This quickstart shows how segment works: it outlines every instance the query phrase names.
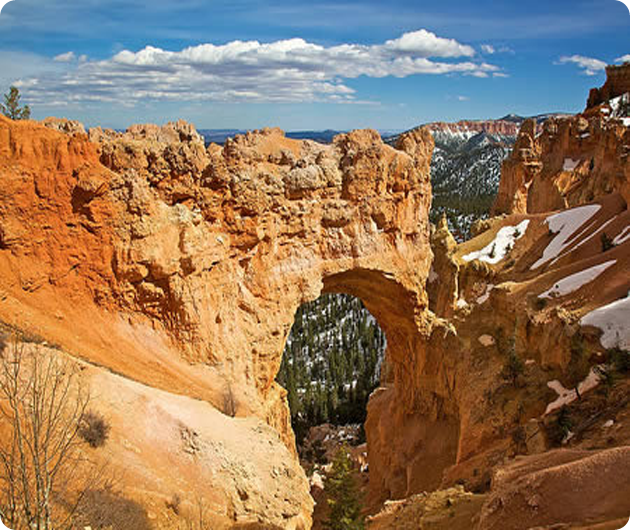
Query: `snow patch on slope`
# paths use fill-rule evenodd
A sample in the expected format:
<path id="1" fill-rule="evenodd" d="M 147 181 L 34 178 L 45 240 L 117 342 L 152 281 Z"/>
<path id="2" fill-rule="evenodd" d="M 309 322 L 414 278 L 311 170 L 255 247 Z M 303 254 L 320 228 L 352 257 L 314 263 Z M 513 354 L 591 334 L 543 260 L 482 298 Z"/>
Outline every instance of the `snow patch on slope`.
<path id="1" fill-rule="evenodd" d="M 583 326 L 587 325 L 597 327 L 603 331 L 600 341 L 605 348 L 619 347 L 623 349 L 630 349 L 630 296 L 616 301 L 612 303 L 594 310 L 583 317 L 579 323 Z"/>
<path id="2" fill-rule="evenodd" d="M 563 167 L 563 171 L 572 171 L 579 165 L 580 161 L 581 160 L 574 160 L 570 158 L 565 158 L 564 161 Z"/>
<path id="3" fill-rule="evenodd" d="M 559 381 L 554 380 L 547 383 L 547 386 L 553 390 L 558 394 L 558 398 L 547 406 L 545 413 L 547 415 L 556 410 L 578 399 L 578 394 L 575 389 L 571 390 L 566 389 Z M 582 395 L 596 387 L 600 381 L 600 377 L 595 368 L 592 368 L 588 375 L 578 386 L 579 394 Z"/>
<path id="4" fill-rule="evenodd" d="M 622 103 L 626 102 L 630 100 L 630 93 L 626 93 L 616 97 L 609 100 L 608 103 L 611 109 L 613 117 L 620 117 L 622 109 Z"/>
<path id="5" fill-rule="evenodd" d="M 571 293 L 579 289 L 583 286 L 593 281 L 606 270 L 615 264 L 617 260 L 612 260 L 581 271 L 566 277 L 559 281 L 551 288 L 539 295 L 539 298 L 550 298 L 561 297 Z"/>
<path id="6" fill-rule="evenodd" d="M 529 220 L 525 220 L 515 226 L 507 226 L 503 227 L 498 231 L 494 240 L 481 250 L 468 254 L 462 258 L 465 261 L 479 260 L 491 264 L 497 264 L 507 255 L 508 248 L 512 248 L 516 240 L 524 235 L 529 224 Z"/>
<path id="7" fill-rule="evenodd" d="M 586 205 L 552 215 L 545 220 L 550 230 L 557 234 L 545 249 L 541 258 L 534 263 L 530 268 L 532 270 L 536 269 L 550 260 L 558 256 L 568 245 L 569 240 L 580 227 L 601 209 L 601 205 Z"/>
<path id="8" fill-rule="evenodd" d="M 613 244 L 616 245 L 620 245 L 624 243 L 629 240 L 630 240 L 630 225 L 624 228 L 620 234 L 616 236 L 613 240 Z"/>

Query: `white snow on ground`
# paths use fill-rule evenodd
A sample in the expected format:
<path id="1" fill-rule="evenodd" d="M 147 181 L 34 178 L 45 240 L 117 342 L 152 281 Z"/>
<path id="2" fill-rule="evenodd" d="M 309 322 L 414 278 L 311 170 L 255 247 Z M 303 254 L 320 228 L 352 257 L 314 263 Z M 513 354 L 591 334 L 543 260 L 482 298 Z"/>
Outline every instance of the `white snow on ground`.
<path id="1" fill-rule="evenodd" d="M 512 248 L 516 240 L 524 235 L 529 224 L 529 220 L 525 220 L 515 226 L 504 226 L 498 231 L 494 240 L 481 250 L 468 254 L 463 257 L 464 261 L 480 260 L 491 264 L 495 264 L 501 261 L 506 255 L 508 248 Z"/>
<path id="2" fill-rule="evenodd" d="M 594 280 L 607 269 L 616 263 L 616 260 L 612 260 L 607 262 L 597 265 L 566 277 L 561 280 L 548 290 L 539 295 L 539 298 L 551 298 L 564 296 L 577 290 L 586 284 Z"/>
<path id="3" fill-rule="evenodd" d="M 478 339 L 479 343 L 486 347 L 488 347 L 495 344 L 495 340 L 491 335 L 485 334 L 478 337 Z"/>
<path id="4" fill-rule="evenodd" d="M 629 92 L 619 96 L 611 99 L 608 101 L 608 105 L 609 105 L 612 111 L 613 116 L 617 116 L 620 112 L 621 104 L 623 100 L 628 100 L 629 96 Z"/>
<path id="5" fill-rule="evenodd" d="M 623 349 L 630 349 L 630 297 L 626 297 L 607 305 L 594 310 L 583 317 L 579 323 L 583 326 L 587 325 L 597 327 L 603 331 L 600 341 L 605 348 L 619 347 Z"/>
<path id="6" fill-rule="evenodd" d="M 491 292 L 494 288 L 494 284 L 488 284 L 484 293 L 484 294 L 477 298 L 477 302 L 478 304 L 482 304 L 486 302 L 489 298 Z"/>
<path id="7" fill-rule="evenodd" d="M 457 301 L 456 306 L 461 309 L 468 307 L 469 305 L 465 299 L 461 298 L 460 297 Z"/>
<path id="8" fill-rule="evenodd" d="M 610 100 L 608 103 L 611 109 L 610 117 L 620 119 L 626 127 L 630 126 L 630 117 L 623 115 L 625 111 L 622 107 L 622 102 L 625 101 L 626 103 L 630 102 L 630 93 L 627 93 Z"/>
<path id="9" fill-rule="evenodd" d="M 324 490 L 324 483 L 323 478 L 320 473 L 316 470 L 315 470 L 312 475 L 309 481 L 311 486 L 312 487 L 317 488 L 321 490 Z"/>
<path id="10" fill-rule="evenodd" d="M 613 244 L 616 245 L 620 245 L 625 242 L 625 241 L 630 240 L 630 225 L 624 228 L 620 234 L 616 236 L 613 240 Z"/>
<path id="11" fill-rule="evenodd" d="M 553 390 L 558 394 L 558 398 L 547 406 L 545 413 L 547 415 L 556 410 L 578 399 L 577 393 L 575 389 L 569 390 L 564 387 L 559 381 L 554 380 L 547 383 L 547 386 Z M 595 368 L 592 368 L 588 375 L 583 381 L 578 384 L 578 388 L 580 396 L 596 387 L 600 383 L 600 378 Z"/>
<path id="12" fill-rule="evenodd" d="M 602 231 L 611 223 L 617 218 L 613 217 L 600 226 L 600 227 L 588 236 L 581 241 L 571 249 L 572 252 L 576 250 L 583 245 L 589 241 Z M 551 262 L 551 265 L 566 255 L 568 252 L 567 252 L 561 254 L 555 259 Z"/>
<path id="13" fill-rule="evenodd" d="M 601 205 L 586 205 L 552 215 L 545 220 L 550 230 L 557 234 L 545 249 L 541 258 L 532 265 L 529 269 L 534 270 L 550 260 L 558 256 L 568 245 L 569 240 L 580 227 L 601 209 Z"/>
<path id="14" fill-rule="evenodd" d="M 563 170 L 566 171 L 572 171 L 579 165 L 580 161 L 581 160 L 574 160 L 570 158 L 566 158 L 564 159 Z"/>

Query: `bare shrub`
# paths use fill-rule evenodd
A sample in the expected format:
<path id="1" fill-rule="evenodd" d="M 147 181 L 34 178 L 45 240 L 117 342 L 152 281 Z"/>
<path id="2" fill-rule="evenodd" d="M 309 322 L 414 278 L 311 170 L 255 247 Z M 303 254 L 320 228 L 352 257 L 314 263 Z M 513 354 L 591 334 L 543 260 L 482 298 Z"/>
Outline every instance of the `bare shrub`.
<path id="1" fill-rule="evenodd" d="M 105 419 L 100 413 L 88 409 L 82 417 L 80 422 L 79 435 L 93 448 L 97 448 L 103 446 L 109 437 L 110 426 Z"/>
<path id="2" fill-rule="evenodd" d="M 196 500 L 191 510 L 187 510 L 183 515 L 183 523 L 179 527 L 180 530 L 212 530 L 208 516 L 208 509 L 205 501 L 203 497 L 197 496 Z"/>
<path id="3" fill-rule="evenodd" d="M 102 479 L 103 473 L 84 458 L 81 449 L 83 442 L 79 434 L 81 418 L 85 415 L 90 396 L 80 383 L 76 365 L 35 345 L 26 345 L 15 336 L 9 345 L 0 344 L 0 478 L 0 516 L 5 524 L 14 530 L 47 530 L 68 528 L 85 492 Z"/>
<path id="4" fill-rule="evenodd" d="M 172 496 L 170 500 L 166 501 L 166 507 L 172 511 L 175 515 L 179 515 L 181 510 L 181 497 L 177 493 Z"/>

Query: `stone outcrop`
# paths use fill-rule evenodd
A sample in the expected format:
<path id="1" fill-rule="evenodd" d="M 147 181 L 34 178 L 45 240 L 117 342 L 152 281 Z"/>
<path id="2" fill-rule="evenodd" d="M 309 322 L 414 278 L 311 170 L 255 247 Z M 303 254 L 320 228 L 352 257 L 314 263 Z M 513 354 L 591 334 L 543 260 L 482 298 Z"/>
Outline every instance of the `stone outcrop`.
<path id="1" fill-rule="evenodd" d="M 630 92 L 630 62 L 622 65 L 610 65 L 606 67 L 606 74 L 607 78 L 605 84 L 599 88 L 594 88 L 590 91 L 587 103 L 587 108 L 593 108 L 608 102 L 610 99 L 615 98 L 624 94 Z"/>
<path id="2" fill-rule="evenodd" d="M 594 201 L 614 191 L 620 193 L 630 204 L 630 130 L 628 118 L 620 119 L 616 116 L 618 109 L 612 108 L 610 100 L 630 92 L 630 63 L 619 66 L 607 66 L 607 81 L 601 89 L 592 89 L 585 113 L 569 117 L 553 117 L 545 121 L 541 133 L 533 119 L 524 122 L 511 155 L 503 164 L 499 190 L 493 209 L 494 215 L 505 213 L 538 213 L 566 208 Z"/>
<path id="3" fill-rule="evenodd" d="M 512 136 L 516 136 L 519 130 L 519 122 L 501 119 L 499 120 L 475 120 L 477 121 L 463 120 L 455 123 L 435 122 L 425 125 L 432 132 L 470 133 L 479 133 L 484 132 L 491 135 Z"/>
<path id="4" fill-rule="evenodd" d="M 80 133 L 81 134 L 85 134 L 86 132 L 83 124 L 75 120 L 70 120 L 63 118 L 48 117 L 41 122 L 45 127 L 62 132 L 70 134 Z"/>
<path id="5" fill-rule="evenodd" d="M 446 216 L 443 216 L 431 234 L 431 244 L 434 254 L 434 258 L 427 282 L 427 291 L 429 296 L 430 308 L 436 315 L 445 318 L 451 318 L 455 312 L 458 293 L 459 266 L 452 257 L 457 247 L 457 242 L 449 230 Z"/>
<path id="6" fill-rule="evenodd" d="M 571 450 L 554 451 L 514 463 L 498 471 L 493 479 L 494 491 L 483 508 L 479 522 L 479 529 L 499 529 L 514 530 L 531 527 L 548 527 L 561 525 L 569 527 L 612 528 L 621 528 L 627 524 L 630 511 L 630 449 L 626 446 L 596 452 Z"/>
<path id="7" fill-rule="evenodd" d="M 562 119 L 552 118 L 544 123 L 542 133 L 537 135 L 535 121 L 529 120 L 523 124 L 512 153 L 503 165 L 499 191 L 493 209 L 495 215 L 503 213 L 538 213 L 566 208 L 596 200 L 614 191 L 621 193 L 626 201 L 630 201 L 630 128 L 620 120 L 610 118 L 606 112 L 596 112 Z"/>

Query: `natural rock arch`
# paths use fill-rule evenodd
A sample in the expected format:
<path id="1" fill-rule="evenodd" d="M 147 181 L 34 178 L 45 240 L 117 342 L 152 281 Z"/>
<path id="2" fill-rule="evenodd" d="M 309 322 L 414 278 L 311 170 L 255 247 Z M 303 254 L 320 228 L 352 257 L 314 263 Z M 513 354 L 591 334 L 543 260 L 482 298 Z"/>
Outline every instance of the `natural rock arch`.
<path id="1" fill-rule="evenodd" d="M 190 125 L 134 126 L 125 134 L 97 129 L 68 135 L 30 123 L 1 122 L 0 162 L 8 169 L 0 227 L 3 266 L 14 276 L 15 295 L 33 315 L 50 306 L 51 293 L 57 304 L 38 320 L 41 331 L 67 348 L 144 383 L 207 400 L 222 408 L 227 391 L 234 397 L 230 412 L 242 417 L 258 416 L 275 428 L 289 447 L 294 448 L 284 391 L 274 381 L 294 315 L 300 304 L 327 292 L 343 292 L 360 297 L 387 334 L 390 371 L 386 386 L 370 402 L 367 426 L 374 498 L 395 497 L 438 486 L 445 468 L 454 463 L 458 450 L 458 417 L 451 366 L 445 353 L 426 355 L 431 340 L 447 341 L 448 331 L 428 314 L 425 287 L 431 261 L 428 215 L 431 199 L 429 165 L 434 142 L 428 130 L 415 130 L 400 137 L 395 148 L 385 145 L 375 131 L 357 131 L 337 137 L 331 146 L 287 139 L 279 130 L 265 130 L 228 140 L 223 148 L 205 144 Z M 106 331 L 100 334 L 87 323 L 80 338 L 63 333 L 63 319 L 72 317 L 75 324 L 97 314 Z M 151 327 L 140 338 L 156 352 L 148 361 L 126 335 Z M 116 340 L 117 356 L 102 351 L 98 345 Z M 32 230 L 29 237 L 19 228 L 28 222 Z M 172 356 L 183 357 L 188 364 L 178 364 Z M 189 363 L 201 368 L 191 375 Z"/>
<path id="2" fill-rule="evenodd" d="M 437 355 L 432 360 L 428 354 L 431 332 L 431 326 L 415 291 L 409 291 L 390 274 L 367 269 L 355 269 L 324 278 L 323 293 L 349 294 L 359 298 L 377 321 L 387 338 L 385 366 L 381 375 L 381 386 L 370 398 L 365 428 L 368 444 L 368 457 L 370 468 L 370 503 L 377 504 L 387 499 L 401 498 L 420 491 L 437 489 L 442 482 L 445 470 L 456 463 L 459 449 L 459 416 L 454 396 L 445 397 L 443 381 L 449 368 Z"/>

